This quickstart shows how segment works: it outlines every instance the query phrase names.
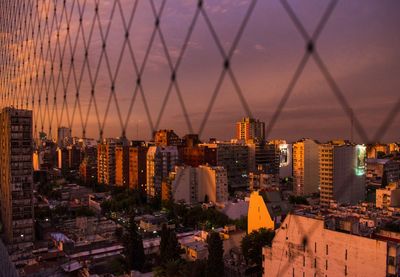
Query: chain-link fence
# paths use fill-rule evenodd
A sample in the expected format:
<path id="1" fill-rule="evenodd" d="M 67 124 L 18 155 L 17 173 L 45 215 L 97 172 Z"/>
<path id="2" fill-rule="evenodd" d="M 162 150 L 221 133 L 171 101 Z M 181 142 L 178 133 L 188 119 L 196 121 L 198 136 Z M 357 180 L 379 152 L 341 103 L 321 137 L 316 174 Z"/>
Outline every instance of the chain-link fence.
<path id="1" fill-rule="evenodd" d="M 46 132 L 49 138 L 55 138 L 57 127 L 64 126 L 71 128 L 76 136 L 101 138 L 114 135 L 134 137 L 137 129 L 147 133 L 143 138 L 162 127 L 180 128 L 188 133 L 197 133 L 201 136 L 210 122 L 213 112 L 220 115 L 227 111 L 241 109 L 237 114 L 259 117 L 252 107 L 263 110 L 268 105 L 262 101 L 274 100 L 273 110 L 265 120 L 267 124 L 267 138 L 270 138 L 284 112 L 288 102 L 304 76 L 307 66 L 312 63 L 325 85 L 328 102 L 335 99 L 346 116 L 346 124 L 341 123 L 341 127 L 351 125 L 360 141 L 364 143 L 383 139 L 400 111 L 400 98 L 395 87 L 391 87 L 391 99 L 382 109 L 383 121 L 374 132 L 363 123 L 320 51 L 319 42 L 339 5 L 345 4 L 336 0 L 315 2 L 319 14 L 313 14 L 313 24 L 301 17 L 295 7 L 301 7 L 299 3 L 286 1 L 207 1 L 203 0 L 181 1 L 153 0 L 145 1 L 111 0 L 0 0 L 0 105 L 34 110 L 34 133 Z M 283 62 L 287 56 L 292 58 L 291 49 L 300 53 L 298 62 L 291 60 L 292 69 L 275 67 L 285 76 L 290 77 L 279 84 L 265 82 L 257 88 L 251 84 L 269 75 L 276 76 L 270 72 L 259 72 L 257 60 Z M 265 51 L 265 45 L 258 44 L 254 37 L 267 38 L 274 28 L 296 37 L 296 43 L 288 46 L 279 45 L 285 40 L 277 42 L 283 57 L 273 57 Z M 267 17 L 274 14 L 289 27 L 282 28 Z M 232 98 L 238 99 L 238 105 L 232 103 Z M 338 16 L 334 20 L 348 22 Z M 263 32 L 267 26 L 270 32 Z M 231 122 L 238 118 L 230 117 Z"/>
<path id="2" fill-rule="evenodd" d="M 72 127 L 76 136 L 95 137 L 129 135 L 133 137 L 138 128 L 145 138 L 160 127 L 180 128 L 182 132 L 203 134 L 206 127 L 214 123 L 212 116 L 219 116 L 225 111 L 240 110 L 234 115 L 244 115 L 260 117 L 267 121 L 267 137 L 270 137 L 289 100 L 303 78 L 307 66 L 314 66 L 317 73 L 321 74 L 327 97 L 334 96 L 348 120 L 346 126 L 352 125 L 361 142 L 377 141 L 382 139 L 397 116 L 400 98 L 385 107 L 389 112 L 376 132 L 367 131 L 329 68 L 317 45 L 338 6 L 338 1 L 325 1 L 316 5 L 318 11 L 309 16 L 315 18 L 312 25 L 297 14 L 295 7 L 301 8 L 300 4 L 286 1 L 223 1 L 219 3 L 212 1 L 98 1 L 94 0 L 14 1 L 1 0 L 1 105 L 32 109 L 34 113 L 34 126 L 35 134 L 41 131 L 54 138 L 57 126 Z M 262 17 L 269 12 L 278 14 L 280 20 L 291 28 L 286 27 L 281 30 L 297 37 L 293 49 L 301 58 L 297 65 L 292 61 L 291 76 L 284 72 L 290 78 L 278 85 L 270 81 L 271 85 L 279 88 L 279 94 L 267 86 L 267 82 L 257 89 L 248 84 L 271 73 L 257 71 L 256 59 L 275 60 L 254 38 L 268 38 L 269 32 L 263 33 L 265 26 L 274 23 Z M 257 116 L 262 108 L 262 101 L 270 102 L 273 98 L 275 111 L 268 113 L 268 118 Z M 252 67 L 246 60 L 254 63 L 254 68 L 244 72 L 241 67 Z M 262 52 L 252 60 L 252 55 L 258 51 Z M 291 56 L 289 50 L 280 54 Z M 224 104 L 229 105 L 232 109 L 222 108 Z M 248 41 L 255 42 L 252 46 L 247 45 Z M 272 98 L 264 98 L 269 93 Z M 231 99 L 239 99 L 236 104 Z"/>

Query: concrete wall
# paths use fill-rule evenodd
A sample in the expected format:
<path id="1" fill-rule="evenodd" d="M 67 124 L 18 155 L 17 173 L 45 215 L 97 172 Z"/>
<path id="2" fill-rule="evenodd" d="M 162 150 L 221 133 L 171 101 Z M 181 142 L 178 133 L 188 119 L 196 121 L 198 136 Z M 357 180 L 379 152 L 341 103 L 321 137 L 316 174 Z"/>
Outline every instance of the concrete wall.
<path id="1" fill-rule="evenodd" d="M 266 205 L 262 196 L 261 197 L 257 191 L 251 193 L 250 197 L 248 213 L 248 233 L 259 230 L 261 228 L 274 229 L 274 222 L 269 213 Z"/>
<path id="2" fill-rule="evenodd" d="M 267 247 L 263 248 L 264 261 L 263 265 L 264 273 L 263 277 L 274 276 L 342 276 L 346 276 L 345 272 L 347 271 L 347 276 L 373 276 L 375 277 L 386 276 L 387 242 L 377 240 L 324 229 L 324 224 L 323 220 L 310 218 L 296 215 L 288 215 L 282 225 L 276 232 L 271 248 Z M 302 247 L 304 242 L 306 242 L 306 248 Z"/>

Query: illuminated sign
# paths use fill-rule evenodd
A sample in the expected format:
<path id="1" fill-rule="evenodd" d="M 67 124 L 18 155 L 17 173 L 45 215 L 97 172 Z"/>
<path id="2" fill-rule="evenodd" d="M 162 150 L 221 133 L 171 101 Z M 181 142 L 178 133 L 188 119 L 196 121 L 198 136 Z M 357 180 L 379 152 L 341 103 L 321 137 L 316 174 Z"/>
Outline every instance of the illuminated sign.
<path id="1" fill-rule="evenodd" d="M 356 148 L 356 159 L 357 157 L 355 172 L 357 176 L 361 176 L 365 174 L 366 170 L 366 161 L 365 163 L 366 157 L 366 146 L 362 145 L 357 145 Z"/>
<path id="2" fill-rule="evenodd" d="M 290 156 L 289 145 L 287 144 L 280 144 L 279 147 L 279 153 L 280 167 L 288 166 L 290 162 Z"/>

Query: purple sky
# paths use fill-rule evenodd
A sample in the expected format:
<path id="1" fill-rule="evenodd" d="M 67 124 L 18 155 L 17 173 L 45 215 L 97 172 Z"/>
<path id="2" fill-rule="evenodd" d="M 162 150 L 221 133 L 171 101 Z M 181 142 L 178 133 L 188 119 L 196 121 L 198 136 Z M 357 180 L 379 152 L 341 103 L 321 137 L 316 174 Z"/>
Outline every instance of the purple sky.
<path id="1" fill-rule="evenodd" d="M 399 0 L 353 0 L 339 2 L 317 42 L 317 50 L 371 139 L 400 96 L 400 33 Z M 266 122 L 267 126 L 304 53 L 304 41 L 279 1 L 269 1 L 259 0 L 231 60 L 232 69 L 254 116 Z M 350 121 L 314 62 L 311 58 L 271 133 L 270 138 L 285 138 L 291 141 L 304 136 L 323 140 L 338 138 L 350 139 Z M 82 78 L 79 86 L 81 117 L 77 105 L 72 123 L 76 89 L 73 72 L 66 90 L 68 107 L 62 105 L 63 88 L 50 85 L 49 100 L 57 93 L 57 111 L 60 125 L 73 125 L 73 134 L 79 137 L 82 133 L 82 123 L 87 119 L 86 136 L 98 138 L 99 126 L 93 102 L 89 106 L 91 86 L 87 66 L 82 67 L 84 59 L 84 45 L 89 43 L 88 62 L 93 79 L 101 54 L 102 41 L 97 21 L 93 20 L 95 0 L 87 0 L 83 15 L 85 41 L 78 30 L 79 22 L 78 4 L 73 7 L 70 30 L 72 44 L 77 41 L 77 48 L 74 57 L 76 79 Z M 223 60 L 202 15 L 200 15 L 176 76 L 194 131 L 199 129 L 223 65 Z M 157 32 L 142 78 L 142 84 L 152 120 L 155 125 L 168 87 L 171 73 L 160 38 Z M 228 76 L 223 83 L 201 138 L 215 137 L 227 140 L 234 136 L 234 122 L 244 116 L 245 112 Z M 175 64 L 195 11 L 197 0 L 168 0 L 165 5 L 160 23 L 171 60 Z M 246 0 L 206 0 L 205 8 L 225 50 L 229 49 L 250 2 Z M 141 0 L 128 35 L 138 66 L 142 64 L 154 26 L 154 18 L 149 1 Z M 125 123 L 138 76 L 126 46 L 115 84 L 115 94 L 121 113 L 122 119 Z M 288 1 L 309 33 L 313 32 L 329 2 L 317 0 Z M 110 26 L 106 50 L 111 72 L 115 73 L 125 34 L 118 5 Z M 188 129 L 175 89 L 172 89 L 164 114 L 158 127 L 174 129 L 180 135 L 187 133 Z M 150 130 L 142 99 L 139 92 L 129 118 L 126 132 L 129 138 L 136 139 L 139 126 L 139 138 L 149 138 Z M 104 118 L 111 85 L 105 59 L 103 58 L 94 90 L 99 118 L 102 124 Z M 105 123 L 104 137 L 121 135 L 121 125 L 113 97 Z M 56 42 L 56 29 L 43 35 L 47 38 L 50 33 L 52 54 L 56 54 L 54 65 L 58 68 L 67 25 L 65 16 L 58 23 L 60 27 L 61 49 Z M 101 0 L 99 6 L 100 18 L 104 36 L 114 1 Z M 400 117 L 396 117 L 381 141 L 399 140 Z M 70 67 L 71 51 L 68 43 L 64 55 L 64 67 L 61 78 L 66 82 Z M 43 121 L 47 132 L 53 108 L 52 101 L 48 111 L 37 117 L 39 130 Z M 120 0 L 127 22 L 131 13 L 134 1 Z M 44 6 L 42 21 L 46 16 L 45 9 L 49 9 L 49 19 L 53 17 L 53 6 Z M 42 57 L 41 61 L 47 60 L 46 68 L 50 68 L 51 58 Z M 61 1 L 59 1 L 57 18 L 61 19 Z M 88 40 L 93 22 L 95 27 L 90 42 Z M 361 140 L 354 130 L 356 142 Z M 155 0 L 158 9 L 162 1 Z M 78 2 L 83 6 L 84 0 Z"/>

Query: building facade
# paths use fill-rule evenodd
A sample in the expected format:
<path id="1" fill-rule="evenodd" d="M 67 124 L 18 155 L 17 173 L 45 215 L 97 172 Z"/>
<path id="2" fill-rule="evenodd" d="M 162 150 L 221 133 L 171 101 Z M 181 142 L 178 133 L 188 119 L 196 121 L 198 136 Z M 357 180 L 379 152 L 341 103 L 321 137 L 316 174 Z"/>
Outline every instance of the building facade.
<path id="1" fill-rule="evenodd" d="M 205 202 L 222 203 L 228 201 L 228 185 L 227 172 L 223 167 L 217 166 L 206 166 L 202 165 L 198 167 L 184 166 L 175 167 L 175 171 L 170 173 L 171 183 L 171 190 L 172 196 L 175 201 L 183 201 L 189 204 L 193 204 Z"/>
<path id="2" fill-rule="evenodd" d="M 359 223 L 340 219 L 329 219 L 316 216 L 289 214 L 285 219 L 281 227 L 277 230 L 271 247 L 263 247 L 263 277 L 276 276 L 379 276 L 398 276 L 398 269 L 400 249 L 399 243 L 382 237 L 378 238 L 370 237 L 370 232 L 355 231 Z"/>
<path id="3" fill-rule="evenodd" d="M 230 190 L 241 189 L 248 188 L 249 184 L 248 178 L 249 168 L 249 152 L 247 144 L 224 142 L 217 142 L 213 143 L 201 144 L 202 147 L 207 147 L 210 154 L 211 153 L 216 153 L 216 165 L 221 166 L 226 169 L 228 178 L 228 186 Z M 212 151 L 213 148 L 216 151 Z"/>
<path id="4" fill-rule="evenodd" d="M 400 189 L 396 183 L 392 183 L 387 186 L 387 187 L 379 189 L 376 189 L 376 207 L 379 208 L 384 209 L 395 208 L 399 208 L 400 206 Z"/>
<path id="5" fill-rule="evenodd" d="M 172 130 L 159 130 L 154 133 L 154 141 L 157 147 L 158 146 L 178 146 L 182 145 L 182 141 L 176 133 Z"/>
<path id="6" fill-rule="evenodd" d="M 58 147 L 62 147 L 67 145 L 68 143 L 72 138 L 71 133 L 71 129 L 66 127 L 59 127 L 57 131 L 57 143 Z"/>
<path id="7" fill-rule="evenodd" d="M 34 216 L 33 193 L 33 170 L 32 159 L 33 155 L 32 140 L 32 111 L 9 108 L 4 108 L 0 114 L 0 181 L 1 185 L 0 190 L 1 219 L 4 231 L 5 242 L 10 245 L 8 249 L 24 249 L 27 251 L 32 247 L 34 239 Z"/>
<path id="8" fill-rule="evenodd" d="M 293 176 L 294 180 L 293 189 L 296 195 L 306 195 L 318 192 L 319 180 L 319 151 L 318 144 L 316 141 L 309 139 L 303 139 L 293 144 Z"/>
<path id="9" fill-rule="evenodd" d="M 152 197 L 161 196 L 162 183 L 164 179 L 169 177 L 169 174 L 174 168 L 178 163 L 178 156 L 179 158 L 178 150 L 176 146 L 150 146 L 147 152 L 146 161 L 146 172 L 147 176 L 146 191 L 148 196 Z"/>
<path id="10" fill-rule="evenodd" d="M 340 203 L 355 204 L 365 199 L 365 180 L 366 166 L 365 162 L 366 154 L 366 148 L 362 145 L 355 145 L 341 141 L 338 141 L 320 145 L 319 156 L 320 186 L 320 204 L 327 207 L 332 200 Z"/>
<path id="11" fill-rule="evenodd" d="M 115 150 L 118 141 L 115 139 L 105 139 L 97 145 L 97 175 L 98 183 L 102 184 L 111 185 L 115 185 L 115 173 L 116 169 L 115 158 Z"/>
<path id="12" fill-rule="evenodd" d="M 117 145 L 115 148 L 115 185 L 121 187 L 128 187 L 129 181 L 129 146 L 127 145 Z"/>
<path id="13" fill-rule="evenodd" d="M 146 175 L 147 170 L 146 165 L 147 153 L 148 147 L 142 142 L 132 142 L 129 148 L 129 189 L 140 189 L 144 191 L 146 190 L 146 183 L 147 173 Z"/>
<path id="14" fill-rule="evenodd" d="M 236 138 L 245 142 L 246 142 L 251 139 L 255 140 L 260 141 L 260 142 L 265 140 L 265 123 L 253 118 L 246 117 L 241 119 L 241 121 L 237 122 L 236 125 Z"/>

